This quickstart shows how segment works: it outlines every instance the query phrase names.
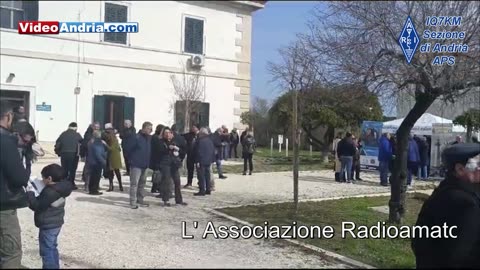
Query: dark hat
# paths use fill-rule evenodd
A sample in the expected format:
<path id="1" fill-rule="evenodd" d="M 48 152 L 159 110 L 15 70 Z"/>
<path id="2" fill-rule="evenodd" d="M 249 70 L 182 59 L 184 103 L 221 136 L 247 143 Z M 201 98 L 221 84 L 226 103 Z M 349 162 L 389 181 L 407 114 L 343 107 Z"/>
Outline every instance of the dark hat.
<path id="1" fill-rule="evenodd" d="M 77 127 L 77 123 L 76 122 L 72 122 L 69 124 L 69 128 L 70 127 L 76 128 Z"/>
<path id="2" fill-rule="evenodd" d="M 455 164 L 460 163 L 464 165 L 469 161 L 467 160 L 480 154 L 480 144 L 474 143 L 461 143 L 449 147 L 444 150 L 442 154 L 442 160 L 444 164 L 447 168 L 454 168 Z"/>

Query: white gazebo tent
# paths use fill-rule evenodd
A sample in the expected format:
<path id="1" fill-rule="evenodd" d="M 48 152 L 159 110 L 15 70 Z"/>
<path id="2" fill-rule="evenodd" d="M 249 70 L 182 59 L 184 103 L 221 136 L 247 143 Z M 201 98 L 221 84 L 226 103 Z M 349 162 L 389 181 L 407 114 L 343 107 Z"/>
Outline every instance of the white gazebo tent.
<path id="1" fill-rule="evenodd" d="M 446 119 L 429 113 L 425 113 L 418 119 L 411 131 L 412 134 L 430 136 L 432 135 L 432 123 L 438 123 L 449 124 L 453 122 L 452 120 Z M 395 133 L 400 126 L 404 119 L 405 118 L 400 118 L 402 119 L 397 119 L 383 123 L 382 133 L 388 132 L 389 133 Z M 461 126 L 453 125 L 453 133 L 464 133 L 467 131 Z"/>

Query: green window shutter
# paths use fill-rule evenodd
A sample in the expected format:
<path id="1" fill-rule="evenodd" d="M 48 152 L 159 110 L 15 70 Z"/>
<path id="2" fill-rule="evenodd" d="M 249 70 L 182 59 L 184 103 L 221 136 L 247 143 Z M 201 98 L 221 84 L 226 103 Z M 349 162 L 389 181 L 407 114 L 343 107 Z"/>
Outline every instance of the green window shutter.
<path id="1" fill-rule="evenodd" d="M 177 129 L 178 130 L 183 131 L 185 122 L 184 120 L 185 114 L 185 101 L 176 101 L 175 106 L 175 122 Z"/>
<path id="2" fill-rule="evenodd" d="M 123 5 L 119 5 L 110 3 L 105 3 L 105 22 L 127 22 L 128 12 L 128 7 Z M 110 42 L 122 44 L 127 44 L 127 33 L 104 33 L 104 40 Z"/>
<path id="3" fill-rule="evenodd" d="M 195 20 L 194 27 L 194 38 L 193 36 L 194 42 L 194 50 L 196 54 L 203 54 L 203 26 L 204 28 L 203 21 L 201 20 Z"/>
<path id="4" fill-rule="evenodd" d="M 127 120 L 125 119 L 131 120 L 133 126 L 135 126 L 134 123 L 135 125 L 134 119 L 135 121 L 135 99 L 130 97 L 126 97 L 124 101 L 124 119 Z"/>
<path id="5" fill-rule="evenodd" d="M 201 105 L 199 107 L 199 122 L 198 124 L 202 127 L 208 127 L 209 125 L 209 114 L 210 104 L 208 103 L 201 103 Z"/>
<path id="6" fill-rule="evenodd" d="M 184 45 L 184 51 L 188 53 L 199 54 L 203 54 L 203 36 L 204 24 L 203 20 L 185 17 L 185 22 Z"/>
<path id="7" fill-rule="evenodd" d="M 94 97 L 93 116 L 93 120 L 99 122 L 101 127 L 103 127 L 105 123 L 105 97 L 103 96 L 95 95 Z"/>
<path id="8" fill-rule="evenodd" d="M 24 11 L 24 17 L 26 21 L 38 21 L 39 15 L 39 8 L 38 1 L 22 1 L 22 7 Z"/>

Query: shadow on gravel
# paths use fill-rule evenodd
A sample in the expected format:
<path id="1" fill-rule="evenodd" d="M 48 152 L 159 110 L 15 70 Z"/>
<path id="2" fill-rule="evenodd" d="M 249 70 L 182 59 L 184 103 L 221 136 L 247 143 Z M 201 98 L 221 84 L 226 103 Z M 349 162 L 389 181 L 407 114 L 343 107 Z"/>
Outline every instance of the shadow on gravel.
<path id="1" fill-rule="evenodd" d="M 96 196 L 88 195 L 86 195 L 90 197 L 79 197 L 75 198 L 76 201 L 83 202 L 87 202 L 99 204 L 110 205 L 118 206 L 122 207 L 129 208 L 129 200 L 128 198 L 120 197 L 114 197 L 102 195 Z"/>
<path id="2" fill-rule="evenodd" d="M 348 185 L 345 183 L 340 183 L 336 182 L 332 179 L 319 177 L 311 176 L 303 176 L 299 177 L 300 182 L 301 181 L 314 182 L 319 182 L 337 185 L 342 185 L 340 184 Z M 373 182 L 367 181 L 355 181 L 355 184 L 353 185 L 372 186 L 379 186 L 379 184 Z"/>
<path id="3" fill-rule="evenodd" d="M 75 268 L 78 268 L 95 269 L 100 267 L 97 265 L 92 264 L 88 262 L 79 260 L 75 258 L 68 256 L 64 255 L 60 255 L 60 257 L 62 261 L 65 268 L 70 268 L 73 266 L 75 266 Z"/>

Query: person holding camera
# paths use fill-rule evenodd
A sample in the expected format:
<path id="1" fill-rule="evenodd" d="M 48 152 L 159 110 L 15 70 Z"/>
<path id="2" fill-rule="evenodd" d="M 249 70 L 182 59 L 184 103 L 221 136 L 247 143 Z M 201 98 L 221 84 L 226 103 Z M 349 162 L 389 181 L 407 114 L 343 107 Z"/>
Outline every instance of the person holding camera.
<path id="1" fill-rule="evenodd" d="M 0 103 L 0 202 L 0 237 L 1 241 L 0 250 L 0 269 L 15 268 L 21 268 L 22 256 L 22 250 L 21 229 L 17 214 L 17 210 L 28 206 L 27 196 L 24 187 L 28 185 L 29 175 L 23 165 L 17 148 L 19 140 L 25 143 L 29 143 L 33 136 L 32 132 L 34 128 L 27 128 L 31 131 L 21 135 L 16 135 L 12 133 L 12 126 L 14 117 L 13 106 L 10 102 L 2 101 Z"/>
<path id="2" fill-rule="evenodd" d="M 165 206 L 172 206 L 169 202 L 171 196 L 172 182 L 174 186 L 175 199 L 176 205 L 188 205 L 183 200 L 181 192 L 181 187 L 179 169 L 182 165 L 181 154 L 181 149 L 175 142 L 173 133 L 170 128 L 166 127 L 163 131 L 162 139 L 158 141 L 158 142 L 152 150 L 155 154 L 159 156 L 158 160 L 158 164 L 161 173 L 160 194 Z"/>

